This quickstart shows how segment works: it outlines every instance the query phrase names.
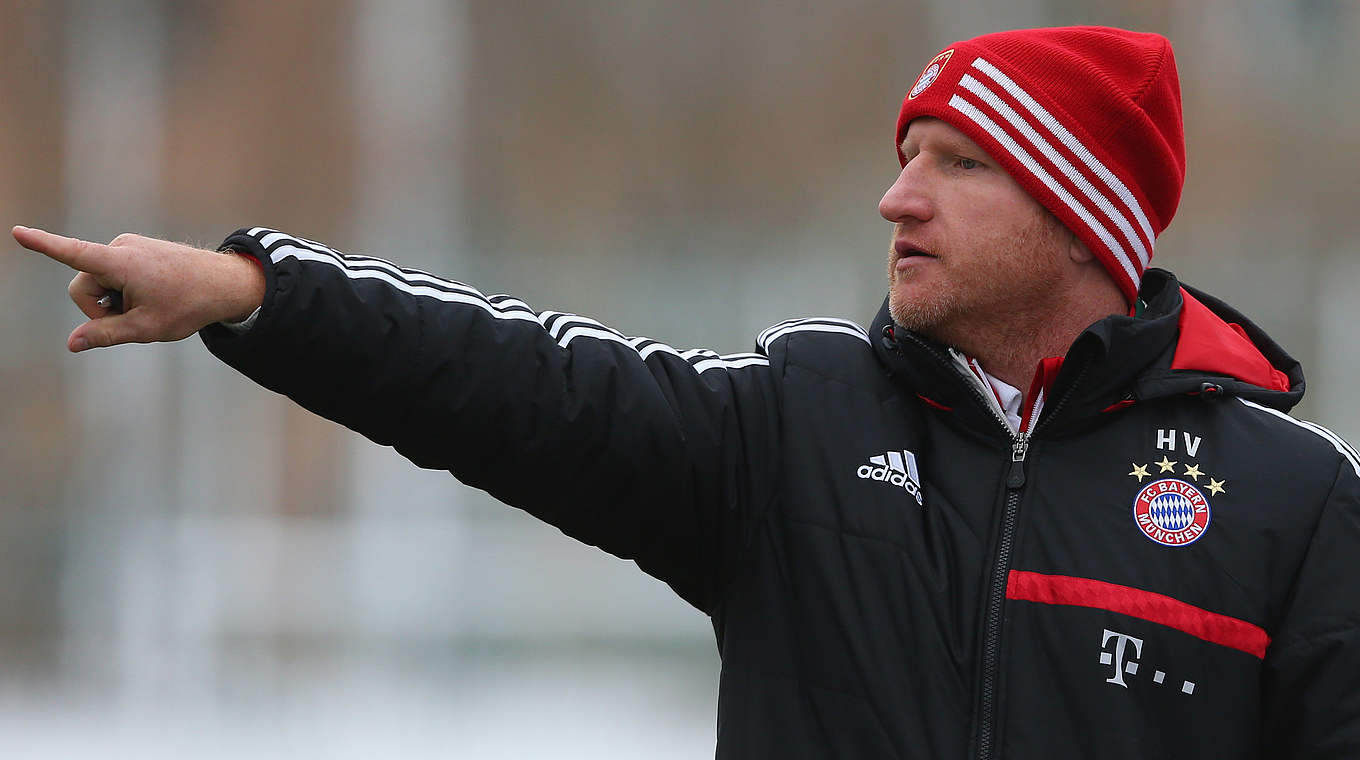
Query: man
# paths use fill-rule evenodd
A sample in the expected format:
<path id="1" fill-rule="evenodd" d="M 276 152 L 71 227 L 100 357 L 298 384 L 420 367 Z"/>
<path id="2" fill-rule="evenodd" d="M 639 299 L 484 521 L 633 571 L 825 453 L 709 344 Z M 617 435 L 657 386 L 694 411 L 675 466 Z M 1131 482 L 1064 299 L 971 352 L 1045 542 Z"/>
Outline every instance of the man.
<path id="1" fill-rule="evenodd" d="M 838 319 L 789 320 L 761 333 L 758 353 L 721 356 L 623 336 L 588 318 L 533 310 L 522 302 L 271 230 L 246 228 L 226 238 L 223 255 L 129 235 L 102 246 L 17 227 L 19 242 L 78 269 L 70 296 L 91 320 L 71 334 L 70 350 L 201 334 L 212 352 L 256 381 L 401 452 L 422 467 L 440 468 L 644 568 L 712 618 L 723 660 L 717 745 L 719 757 L 1081 758 L 1360 757 L 1360 592 L 1347 576 L 1360 543 L 1360 457 L 1326 429 L 1287 416 L 1304 391 L 1300 366 L 1243 315 L 1147 264 L 1178 203 L 1184 170 L 1179 88 L 1171 46 L 1160 36 L 1097 27 L 1006 32 L 957 43 L 933 58 L 905 98 L 896 129 L 901 172 L 879 207 L 893 226 L 889 295 L 870 332 Z M 541 467 L 533 479 L 521 476 L 526 458 Z"/>

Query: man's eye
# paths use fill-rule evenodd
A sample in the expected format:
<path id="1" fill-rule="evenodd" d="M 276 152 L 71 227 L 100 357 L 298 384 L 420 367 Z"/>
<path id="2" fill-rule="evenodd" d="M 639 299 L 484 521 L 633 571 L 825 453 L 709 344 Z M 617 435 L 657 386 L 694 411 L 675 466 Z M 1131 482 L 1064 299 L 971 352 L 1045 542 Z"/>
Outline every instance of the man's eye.
<path id="1" fill-rule="evenodd" d="M 958 157 L 958 163 L 959 167 L 965 170 L 972 170 L 981 166 L 980 162 L 976 161 L 976 160 L 964 157 Z"/>

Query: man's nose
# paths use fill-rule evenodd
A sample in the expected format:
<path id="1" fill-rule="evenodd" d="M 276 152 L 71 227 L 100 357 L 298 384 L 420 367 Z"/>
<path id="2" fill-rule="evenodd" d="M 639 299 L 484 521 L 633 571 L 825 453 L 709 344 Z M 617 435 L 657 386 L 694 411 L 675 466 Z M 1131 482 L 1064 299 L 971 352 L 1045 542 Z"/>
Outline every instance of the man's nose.
<path id="1" fill-rule="evenodd" d="M 909 221 L 926 221 L 933 216 L 933 205 L 926 190 L 925 184 L 920 176 L 921 168 L 909 162 L 901 171 L 895 181 L 888 189 L 880 201 L 879 210 L 882 217 L 891 222 L 898 223 Z"/>

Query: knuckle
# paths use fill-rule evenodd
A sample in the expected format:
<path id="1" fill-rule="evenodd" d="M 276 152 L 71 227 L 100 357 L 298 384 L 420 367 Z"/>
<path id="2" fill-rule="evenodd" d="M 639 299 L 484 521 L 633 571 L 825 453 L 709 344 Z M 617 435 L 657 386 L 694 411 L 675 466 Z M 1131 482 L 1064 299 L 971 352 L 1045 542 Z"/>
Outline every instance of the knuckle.
<path id="1" fill-rule="evenodd" d="M 124 232 L 115 237 L 109 244 L 111 246 L 125 246 L 133 244 L 142 236 L 132 233 Z"/>
<path id="2" fill-rule="evenodd" d="M 85 272 L 98 261 L 98 250 L 103 247 L 88 241 L 76 239 L 71 244 L 71 253 L 74 265 Z"/>

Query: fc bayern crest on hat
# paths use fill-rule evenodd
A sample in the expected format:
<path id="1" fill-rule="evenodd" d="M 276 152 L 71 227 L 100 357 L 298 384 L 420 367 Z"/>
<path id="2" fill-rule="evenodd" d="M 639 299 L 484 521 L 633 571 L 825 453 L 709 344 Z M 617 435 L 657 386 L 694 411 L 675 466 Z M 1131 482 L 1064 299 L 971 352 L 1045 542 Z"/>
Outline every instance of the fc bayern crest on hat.
<path id="1" fill-rule="evenodd" d="M 916 98 L 938 79 L 944 68 L 954 53 L 954 49 L 950 48 L 937 55 L 926 67 L 908 94 L 908 100 Z"/>
<path id="2" fill-rule="evenodd" d="M 1133 506 L 1133 514 L 1136 525 L 1148 539 L 1168 547 L 1180 547 L 1188 545 L 1202 537 L 1210 522 L 1210 506 L 1205 496 L 1195 485 L 1179 479 L 1169 478 L 1149 483 L 1136 495 Z"/>

